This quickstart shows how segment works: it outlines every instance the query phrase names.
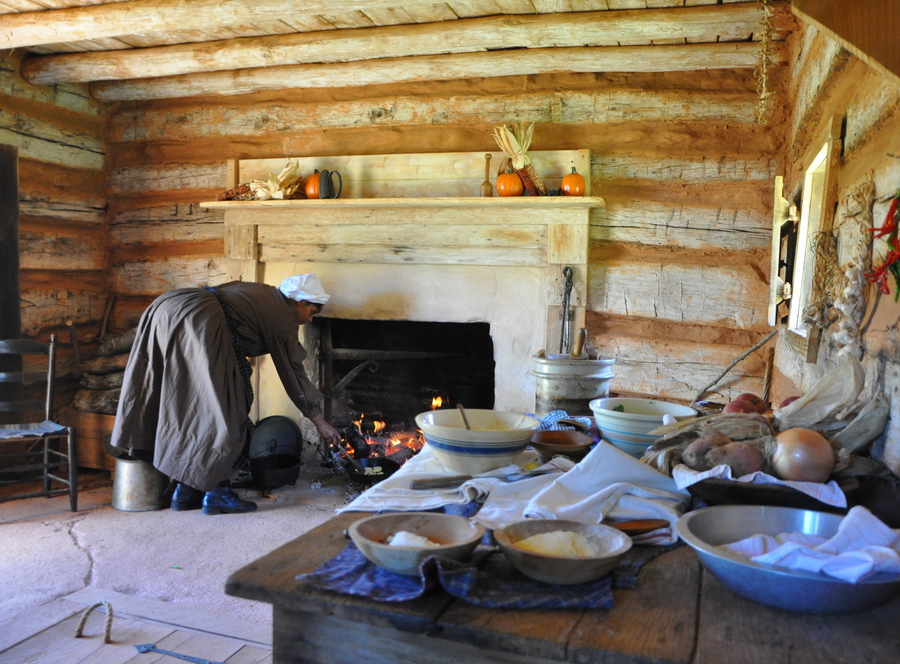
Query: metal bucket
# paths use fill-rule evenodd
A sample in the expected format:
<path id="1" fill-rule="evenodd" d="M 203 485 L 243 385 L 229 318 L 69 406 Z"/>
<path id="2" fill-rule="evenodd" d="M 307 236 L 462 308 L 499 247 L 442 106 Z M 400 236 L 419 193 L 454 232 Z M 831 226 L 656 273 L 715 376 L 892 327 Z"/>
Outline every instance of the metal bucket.
<path id="1" fill-rule="evenodd" d="M 124 511 L 151 511 L 161 509 L 164 505 L 163 497 L 168 483 L 167 478 L 149 463 L 126 456 L 117 458 L 114 474 L 111 503 L 113 508 Z"/>
<path id="2" fill-rule="evenodd" d="M 593 416 L 589 404 L 594 399 L 609 396 L 609 382 L 614 376 L 612 369 L 615 359 L 590 360 L 586 359 L 574 359 L 566 355 L 551 356 L 547 357 L 534 357 L 532 374 L 535 378 L 535 414 L 539 419 L 553 411 L 562 410 L 573 416 Z"/>

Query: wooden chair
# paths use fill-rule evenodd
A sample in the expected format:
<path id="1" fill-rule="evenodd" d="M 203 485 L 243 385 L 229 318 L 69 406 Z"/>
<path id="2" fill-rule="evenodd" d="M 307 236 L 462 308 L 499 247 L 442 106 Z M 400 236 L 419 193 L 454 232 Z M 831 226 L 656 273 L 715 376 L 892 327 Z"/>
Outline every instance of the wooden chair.
<path id="1" fill-rule="evenodd" d="M 77 496 L 78 488 L 75 430 L 52 421 L 56 357 L 56 338 L 54 334 L 48 343 L 24 339 L 0 340 L 0 357 L 18 356 L 13 365 L 4 364 L 0 372 L 0 416 L 5 417 L 0 422 L 0 487 L 13 484 L 42 482 L 42 490 L 0 495 L 0 502 L 21 498 L 69 493 L 71 511 L 77 511 Z M 17 423 L 2 423 L 11 417 L 8 413 L 14 413 Z M 60 473 L 60 468 L 68 468 L 65 476 Z M 42 392 L 43 399 L 39 400 L 37 390 Z M 44 421 L 32 421 L 42 417 Z"/>

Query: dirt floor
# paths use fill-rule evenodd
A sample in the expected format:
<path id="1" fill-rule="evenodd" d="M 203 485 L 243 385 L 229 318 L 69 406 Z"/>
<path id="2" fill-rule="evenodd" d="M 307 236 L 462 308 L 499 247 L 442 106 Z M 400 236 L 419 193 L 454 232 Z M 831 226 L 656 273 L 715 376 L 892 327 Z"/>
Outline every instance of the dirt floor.
<path id="1" fill-rule="evenodd" d="M 3 551 L 0 561 L 0 635 L 5 625 L 25 626 L 45 605 L 63 598 L 76 596 L 121 603 L 141 599 L 156 601 L 179 611 L 192 609 L 257 626 L 264 632 L 272 630 L 270 606 L 225 595 L 224 586 L 229 574 L 332 517 L 334 511 L 359 493 L 343 473 L 337 474 L 314 463 L 303 464 L 297 483 L 268 492 L 252 489 L 238 490 L 241 495 L 258 503 L 258 511 L 249 514 L 205 516 L 199 511 L 173 511 L 167 508 L 151 511 L 120 511 L 111 506 L 113 482 L 108 472 L 97 471 L 81 473 L 78 512 L 69 511 L 68 496 L 28 498 L 0 503 L 0 539 Z"/>

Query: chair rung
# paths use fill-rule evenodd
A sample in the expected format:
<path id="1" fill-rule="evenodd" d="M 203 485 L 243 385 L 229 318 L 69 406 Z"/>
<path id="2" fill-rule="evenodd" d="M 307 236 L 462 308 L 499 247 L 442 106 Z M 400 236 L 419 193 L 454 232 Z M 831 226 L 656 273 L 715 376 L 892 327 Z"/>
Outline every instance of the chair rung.
<path id="1" fill-rule="evenodd" d="M 20 472 L 36 470 L 41 470 L 66 467 L 69 463 L 65 462 L 51 462 L 46 464 L 42 463 L 34 464 L 28 464 L 6 467 L 1 470 L 4 472 Z"/>
<path id="2" fill-rule="evenodd" d="M 26 492 L 13 495 L 0 496 L 0 503 L 16 499 L 21 499 L 35 497 L 49 497 L 57 495 L 66 494 L 70 492 L 70 488 L 59 488 L 55 489 L 52 489 L 48 491 L 38 491 Z"/>

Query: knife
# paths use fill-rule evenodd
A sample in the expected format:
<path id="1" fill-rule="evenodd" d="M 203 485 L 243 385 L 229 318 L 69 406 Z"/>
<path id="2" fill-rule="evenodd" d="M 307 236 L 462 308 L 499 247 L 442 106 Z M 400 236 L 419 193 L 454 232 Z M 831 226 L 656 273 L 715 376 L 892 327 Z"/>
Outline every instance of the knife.
<path id="1" fill-rule="evenodd" d="M 467 481 L 475 478 L 475 476 L 467 475 L 453 476 L 418 479 L 411 480 L 410 485 L 410 489 L 426 489 L 445 488 L 458 486 Z M 478 478 L 491 479 L 491 478 L 508 482 L 512 482 L 553 472 L 558 472 L 558 469 L 548 469 L 526 472 L 520 472 L 506 475 L 486 476 L 478 476 Z"/>

